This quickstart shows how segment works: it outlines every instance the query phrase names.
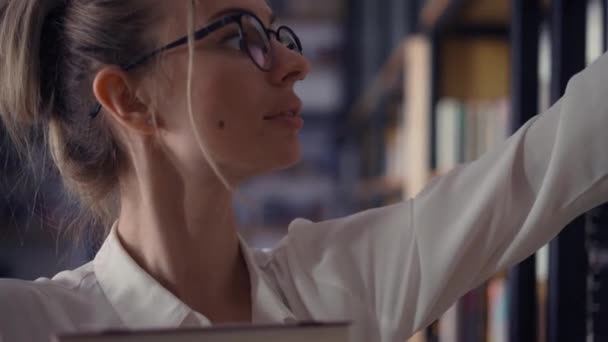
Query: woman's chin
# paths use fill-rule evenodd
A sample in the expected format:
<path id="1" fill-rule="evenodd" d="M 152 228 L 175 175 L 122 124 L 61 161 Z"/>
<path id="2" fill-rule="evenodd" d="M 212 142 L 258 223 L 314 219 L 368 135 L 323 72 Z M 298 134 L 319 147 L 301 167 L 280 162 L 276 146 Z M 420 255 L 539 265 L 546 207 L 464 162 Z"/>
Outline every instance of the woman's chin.
<path id="1" fill-rule="evenodd" d="M 282 154 L 282 157 L 278 164 L 280 164 L 279 169 L 283 170 L 284 169 L 289 168 L 295 165 L 300 162 L 302 156 L 301 153 L 301 147 L 299 143 L 297 143 Z"/>
<path id="2" fill-rule="evenodd" d="M 297 157 L 299 158 L 294 158 L 294 159 L 287 162 L 277 168 L 278 171 L 288 169 L 297 165 L 300 161 L 301 160 L 299 156 Z"/>
<path id="3" fill-rule="evenodd" d="M 287 169 L 292 167 L 299 163 L 301 159 L 301 150 L 299 145 L 286 146 L 282 146 L 283 148 L 268 150 L 264 154 L 250 155 L 247 162 L 245 164 L 237 162 L 233 164 L 234 168 L 230 168 L 235 172 L 236 175 L 240 175 L 239 180 L 246 181 L 257 176 L 265 175 L 270 173 Z"/>
<path id="4" fill-rule="evenodd" d="M 261 173 L 265 174 L 270 172 L 281 171 L 292 167 L 299 163 L 301 159 L 301 152 L 299 148 L 289 151 L 278 151 L 273 154 L 270 154 L 266 157 L 272 157 L 271 161 L 267 159 L 266 167 L 264 167 Z"/>
<path id="5" fill-rule="evenodd" d="M 298 150 L 298 153 L 294 153 L 290 155 L 284 155 L 279 158 L 277 158 L 271 162 L 269 166 L 267 167 L 267 171 L 271 172 L 276 171 L 281 171 L 292 167 L 299 163 L 301 159 L 301 156 Z"/>

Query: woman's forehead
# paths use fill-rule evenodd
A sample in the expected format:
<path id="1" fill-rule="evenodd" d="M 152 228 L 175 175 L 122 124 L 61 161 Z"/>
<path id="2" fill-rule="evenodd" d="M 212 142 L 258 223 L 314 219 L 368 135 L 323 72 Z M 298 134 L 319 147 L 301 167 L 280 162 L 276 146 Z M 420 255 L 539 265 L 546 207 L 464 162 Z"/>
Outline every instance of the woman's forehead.
<path id="1" fill-rule="evenodd" d="M 163 10 L 164 24 L 156 26 L 156 35 L 157 43 L 161 44 L 168 40 L 175 39 L 186 34 L 188 29 L 185 24 L 188 22 L 188 6 L 190 1 L 194 1 L 195 5 L 195 26 L 200 27 L 207 25 L 218 18 L 223 13 L 241 9 L 254 13 L 260 18 L 262 22 L 270 27 L 273 17 L 273 13 L 267 1 L 268 0 L 187 0 L 175 1 L 159 0 L 164 6 Z"/>
<path id="2" fill-rule="evenodd" d="M 264 22 L 268 24 L 273 16 L 273 14 L 267 0 L 199 0 L 196 2 L 197 6 L 197 19 L 201 24 L 210 22 L 217 19 L 223 15 L 236 10 L 243 9 L 254 13 Z"/>

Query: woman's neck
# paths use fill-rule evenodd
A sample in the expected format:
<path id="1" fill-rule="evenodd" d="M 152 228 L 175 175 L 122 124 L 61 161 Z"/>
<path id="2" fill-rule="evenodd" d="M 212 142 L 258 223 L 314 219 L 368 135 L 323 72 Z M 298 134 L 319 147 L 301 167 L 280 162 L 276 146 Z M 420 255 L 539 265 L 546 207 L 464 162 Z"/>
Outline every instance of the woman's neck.
<path id="1" fill-rule="evenodd" d="M 127 251 L 137 263 L 165 287 L 190 307 L 214 320 L 223 321 L 237 321 L 250 320 L 250 289 L 249 276 L 240 247 L 232 205 L 232 194 L 220 181 L 207 181 L 196 184 L 183 184 L 186 182 L 171 182 L 166 179 L 181 179 L 164 176 L 161 181 L 152 177 L 139 177 L 127 187 L 123 187 L 120 218 L 118 225 L 118 235 Z"/>

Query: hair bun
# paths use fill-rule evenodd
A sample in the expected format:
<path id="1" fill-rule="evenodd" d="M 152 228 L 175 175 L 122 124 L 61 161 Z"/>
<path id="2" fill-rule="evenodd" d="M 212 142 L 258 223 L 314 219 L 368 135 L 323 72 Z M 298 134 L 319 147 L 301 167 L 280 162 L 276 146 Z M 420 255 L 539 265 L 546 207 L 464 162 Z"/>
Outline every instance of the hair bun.
<path id="1" fill-rule="evenodd" d="M 18 142 L 23 139 L 22 130 L 38 123 L 42 119 L 53 96 L 51 95 L 44 100 L 41 94 L 41 62 L 40 57 L 42 33 L 46 18 L 51 10 L 62 4 L 67 3 L 63 0 L 59 1 L 14 0 L 16 1 L 5 1 L 0 10 L 0 73 L 4 79 L 0 83 L 0 117 L 12 138 Z"/>

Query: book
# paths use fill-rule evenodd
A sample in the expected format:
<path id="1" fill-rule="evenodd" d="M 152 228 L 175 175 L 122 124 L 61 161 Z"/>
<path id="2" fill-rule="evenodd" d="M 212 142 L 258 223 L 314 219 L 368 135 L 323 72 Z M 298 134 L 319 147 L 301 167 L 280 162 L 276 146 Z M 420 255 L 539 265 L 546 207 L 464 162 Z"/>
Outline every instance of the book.
<path id="1" fill-rule="evenodd" d="M 277 342 L 346 342 L 350 341 L 350 324 L 345 322 L 325 323 L 312 322 L 284 325 L 270 325 L 224 326 L 190 329 L 128 330 L 113 330 L 83 333 L 56 335 L 52 341 L 57 342 L 166 342 Z"/>
<path id="2" fill-rule="evenodd" d="M 404 47 L 404 57 L 405 71 L 408 75 L 404 81 L 404 91 L 405 105 L 404 109 L 405 125 L 405 147 L 406 169 L 405 182 L 407 186 L 404 192 L 404 198 L 413 197 L 420 192 L 431 178 L 430 161 L 430 142 L 431 124 L 430 120 L 431 104 L 430 98 L 431 88 L 431 56 L 432 49 L 430 40 L 422 35 L 413 35 L 405 40 Z"/>
<path id="3" fill-rule="evenodd" d="M 508 342 L 508 324 L 509 317 L 508 306 L 507 285 L 506 276 L 498 276 L 493 278 L 488 282 L 487 291 L 488 300 L 487 335 L 487 342 Z"/>
<path id="4" fill-rule="evenodd" d="M 510 134 L 511 116 L 509 104 L 506 98 L 491 100 L 463 102 L 457 99 L 447 97 L 439 100 L 436 109 L 437 124 L 436 129 L 436 148 L 437 162 L 436 173 L 445 174 L 459 164 L 473 161 L 502 144 Z"/>
<path id="5" fill-rule="evenodd" d="M 436 111 L 437 113 L 437 170 L 440 174 L 448 171 L 464 161 L 463 143 L 464 139 L 464 120 L 465 110 L 461 102 L 452 98 L 443 98 L 438 102 Z"/>
<path id="6" fill-rule="evenodd" d="M 460 303 L 456 302 L 443 314 L 439 322 L 439 341 L 444 342 L 458 342 L 459 317 L 458 312 Z"/>

